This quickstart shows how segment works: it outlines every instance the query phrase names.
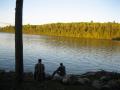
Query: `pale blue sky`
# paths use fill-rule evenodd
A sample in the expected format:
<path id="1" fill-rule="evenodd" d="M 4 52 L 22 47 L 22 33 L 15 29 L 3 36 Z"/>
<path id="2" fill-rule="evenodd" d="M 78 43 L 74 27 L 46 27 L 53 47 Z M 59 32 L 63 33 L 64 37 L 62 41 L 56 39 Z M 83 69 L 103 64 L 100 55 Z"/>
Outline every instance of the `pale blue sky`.
<path id="1" fill-rule="evenodd" d="M 114 21 L 120 22 L 120 0 L 24 0 L 23 17 L 23 23 L 26 24 L 39 24 L 61 22 L 84 22 L 94 20 L 92 21 L 99 22 L 103 22 Z M 5 23 L 7 23 L 14 24 L 14 20 L 15 6 L 15 1 L 17 0 L 0 0 L 0 24 L 4 22 Z"/>

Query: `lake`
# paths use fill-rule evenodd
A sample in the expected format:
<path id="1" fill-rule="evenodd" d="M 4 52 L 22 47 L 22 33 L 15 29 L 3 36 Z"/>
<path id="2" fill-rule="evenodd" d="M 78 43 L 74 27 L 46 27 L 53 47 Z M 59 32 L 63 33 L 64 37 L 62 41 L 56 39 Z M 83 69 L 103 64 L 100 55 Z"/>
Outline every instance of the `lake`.
<path id="1" fill-rule="evenodd" d="M 120 42 L 118 41 L 106 40 L 86 39 L 75 38 L 65 37 L 44 36 L 35 35 L 23 35 L 23 45 L 24 51 L 23 49 L 24 55 L 24 70 L 27 72 L 32 71 L 33 73 L 34 69 L 34 66 L 39 58 L 43 59 L 43 63 L 45 64 L 45 69 L 47 73 L 52 73 L 58 67 L 60 62 L 63 62 L 66 67 L 66 69 L 67 73 L 80 74 L 90 71 L 104 70 L 111 71 L 120 72 Z M 14 39 L 15 41 L 14 34 L 2 33 L 0 33 L 0 69 L 3 69 L 7 71 L 14 70 L 15 64 L 15 44 Z"/>

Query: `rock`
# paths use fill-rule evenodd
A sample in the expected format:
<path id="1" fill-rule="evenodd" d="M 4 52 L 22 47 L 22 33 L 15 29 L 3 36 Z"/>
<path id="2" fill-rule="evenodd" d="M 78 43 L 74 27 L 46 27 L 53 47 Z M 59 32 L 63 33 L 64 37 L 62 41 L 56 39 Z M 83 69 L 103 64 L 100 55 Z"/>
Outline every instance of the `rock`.
<path id="1" fill-rule="evenodd" d="M 62 82 L 65 84 L 70 84 L 71 85 L 79 83 L 78 82 L 78 80 L 76 76 L 72 75 L 67 75 L 63 78 Z"/>
<path id="2" fill-rule="evenodd" d="M 95 76 L 96 72 L 88 72 L 86 73 L 81 75 L 84 76 Z"/>
<path id="3" fill-rule="evenodd" d="M 115 89 L 119 88 L 119 85 L 116 80 L 110 80 L 107 84 L 108 86 L 112 88 L 117 88 Z"/>
<path id="4" fill-rule="evenodd" d="M 91 82 L 90 79 L 86 78 L 82 78 L 74 75 L 67 75 L 63 78 L 62 82 L 65 84 L 75 84 L 73 85 L 78 84 L 82 84 L 80 85 L 89 84 Z"/>
<path id="5" fill-rule="evenodd" d="M 78 83 L 84 85 L 85 84 L 89 84 L 90 83 L 90 79 L 86 78 L 78 78 Z"/>
<path id="6" fill-rule="evenodd" d="M 89 78 L 83 78 L 86 84 L 87 82 L 87 84 L 91 83 L 91 80 Z"/>
<path id="7" fill-rule="evenodd" d="M 62 81 L 64 84 L 68 84 L 70 82 L 70 78 L 71 76 L 70 75 L 66 75 L 63 79 Z"/>
<path id="8" fill-rule="evenodd" d="M 78 83 L 84 85 L 85 84 L 85 80 L 82 78 L 78 78 Z"/>
<path id="9" fill-rule="evenodd" d="M 24 73 L 24 78 L 27 80 L 33 80 L 33 73 L 31 72 L 26 72 L 28 73 Z"/>
<path id="10" fill-rule="evenodd" d="M 111 80 L 105 83 L 104 82 L 104 78 L 106 80 L 104 77 L 103 80 L 97 80 L 93 81 L 92 86 L 98 89 L 103 90 L 120 90 L 119 85 L 116 80 Z"/>
<path id="11" fill-rule="evenodd" d="M 70 84 L 77 84 L 78 82 L 78 78 L 76 76 L 72 75 L 70 77 Z"/>
<path id="12" fill-rule="evenodd" d="M 112 87 L 117 86 L 117 82 L 114 80 L 110 80 L 107 84 Z"/>
<path id="13" fill-rule="evenodd" d="M 100 81 L 98 80 L 94 80 L 92 84 L 93 87 L 99 89 L 101 89 L 102 85 Z"/>
<path id="14" fill-rule="evenodd" d="M 0 70 L 0 74 L 5 73 L 5 70 Z"/>
<path id="15" fill-rule="evenodd" d="M 101 90 L 110 90 L 110 86 L 108 85 L 103 85 L 101 88 Z"/>
<path id="16" fill-rule="evenodd" d="M 45 79 L 48 80 L 52 79 L 52 76 L 50 74 L 46 73 L 45 75 Z"/>
<path id="17" fill-rule="evenodd" d="M 54 78 L 52 80 L 62 81 L 63 79 L 63 77 L 59 76 L 54 76 Z"/>
<path id="18" fill-rule="evenodd" d="M 108 83 L 102 86 L 101 86 L 100 90 L 120 90 L 119 85 L 116 80 L 111 80 L 109 81 L 108 82 Z"/>
<path id="19" fill-rule="evenodd" d="M 102 76 L 100 79 L 101 81 L 106 82 L 110 80 L 110 78 L 106 76 Z"/>
<path id="20" fill-rule="evenodd" d="M 120 79 L 118 79 L 117 82 L 120 86 Z"/>

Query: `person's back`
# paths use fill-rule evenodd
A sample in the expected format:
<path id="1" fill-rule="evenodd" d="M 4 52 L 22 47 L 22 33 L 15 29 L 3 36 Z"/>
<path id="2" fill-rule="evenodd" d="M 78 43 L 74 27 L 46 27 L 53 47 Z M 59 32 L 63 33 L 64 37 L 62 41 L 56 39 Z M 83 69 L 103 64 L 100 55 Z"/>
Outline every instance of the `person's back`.
<path id="1" fill-rule="evenodd" d="M 35 66 L 35 71 L 34 76 L 35 80 L 41 81 L 45 79 L 45 74 L 44 70 L 45 70 L 44 66 L 41 62 L 41 59 L 39 59 L 37 64 Z"/>
<path id="2" fill-rule="evenodd" d="M 41 73 L 45 72 L 44 71 L 44 65 L 40 63 L 37 63 L 35 66 L 35 71 Z"/>
<path id="3" fill-rule="evenodd" d="M 57 70 L 53 72 L 52 77 L 53 78 L 54 77 L 56 73 L 61 76 L 64 77 L 66 74 L 65 65 L 64 67 L 63 63 L 60 63 L 60 65 Z"/>
<path id="4" fill-rule="evenodd" d="M 59 68 L 57 70 L 59 75 L 61 76 L 65 76 L 66 74 L 65 66 L 61 63 Z"/>

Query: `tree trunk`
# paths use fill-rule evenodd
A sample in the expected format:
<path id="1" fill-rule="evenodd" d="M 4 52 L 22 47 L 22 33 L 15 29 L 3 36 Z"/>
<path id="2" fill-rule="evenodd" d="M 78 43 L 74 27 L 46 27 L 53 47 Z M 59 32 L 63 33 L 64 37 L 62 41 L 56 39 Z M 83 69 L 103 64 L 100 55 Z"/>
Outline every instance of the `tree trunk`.
<path id="1" fill-rule="evenodd" d="M 16 5 L 15 20 L 15 65 L 16 79 L 18 82 L 22 82 L 23 80 L 23 47 L 22 32 L 22 12 L 23 4 L 23 0 L 16 0 Z"/>

